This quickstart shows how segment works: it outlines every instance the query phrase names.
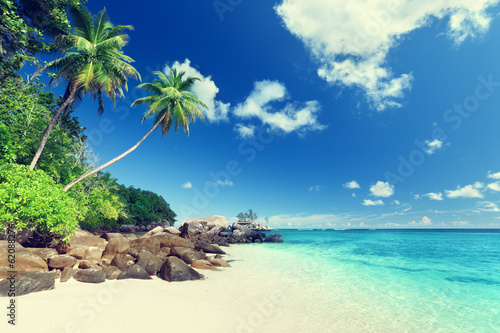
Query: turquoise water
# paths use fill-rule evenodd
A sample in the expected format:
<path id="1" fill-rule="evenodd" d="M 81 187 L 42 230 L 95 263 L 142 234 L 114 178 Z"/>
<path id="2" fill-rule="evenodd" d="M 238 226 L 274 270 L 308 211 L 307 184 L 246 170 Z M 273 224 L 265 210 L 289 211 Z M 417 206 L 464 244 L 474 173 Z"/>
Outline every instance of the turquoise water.
<path id="1" fill-rule="evenodd" d="M 305 231 L 281 230 L 285 244 L 264 244 L 262 249 L 280 258 L 280 275 L 286 269 L 287 273 L 279 278 L 283 279 L 283 286 L 307 291 L 303 305 L 304 319 L 311 331 L 318 331 L 317 327 L 322 327 L 321 331 L 345 332 L 500 332 L 500 230 L 387 230 Z M 321 326 L 312 324 L 322 321 Z"/>

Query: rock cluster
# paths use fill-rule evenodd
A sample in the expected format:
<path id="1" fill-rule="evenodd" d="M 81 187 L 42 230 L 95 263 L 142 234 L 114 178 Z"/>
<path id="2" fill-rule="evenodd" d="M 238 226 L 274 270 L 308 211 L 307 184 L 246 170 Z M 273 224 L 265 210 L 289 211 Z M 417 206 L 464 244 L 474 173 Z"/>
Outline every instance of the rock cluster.
<path id="1" fill-rule="evenodd" d="M 219 247 L 239 243 L 272 242 L 282 242 L 283 240 L 279 234 L 269 236 L 235 223 L 228 230 L 226 218 L 220 216 L 186 220 L 179 229 L 164 224 L 148 226 L 149 231 L 140 237 L 130 233 L 125 234 L 114 232 L 103 233 L 99 236 L 78 228 L 68 245 L 54 245 L 55 248 L 25 248 L 19 243 L 15 243 L 15 275 L 13 279 L 8 254 L 8 241 L 0 241 L 0 281 L 0 296 L 7 296 L 10 289 L 15 285 L 15 296 L 21 296 L 29 293 L 53 289 L 57 278 L 63 283 L 71 279 L 86 283 L 102 283 L 106 280 L 120 279 L 150 279 L 155 276 L 167 281 L 181 281 L 203 279 L 203 275 L 194 269 L 218 270 L 222 267 L 229 267 L 229 263 L 221 257 L 227 253 Z M 138 231 L 130 226 L 121 226 L 127 232 Z"/>

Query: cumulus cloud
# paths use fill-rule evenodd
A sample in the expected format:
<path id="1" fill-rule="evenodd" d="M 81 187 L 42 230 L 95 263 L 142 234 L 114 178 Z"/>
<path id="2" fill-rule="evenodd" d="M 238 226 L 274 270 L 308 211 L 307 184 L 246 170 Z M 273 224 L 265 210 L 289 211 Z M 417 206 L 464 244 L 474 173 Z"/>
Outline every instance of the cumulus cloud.
<path id="1" fill-rule="evenodd" d="M 492 183 L 491 183 L 487 185 L 488 188 L 494 191 L 500 191 L 500 181 Z"/>
<path id="2" fill-rule="evenodd" d="M 430 155 L 434 154 L 435 152 L 443 147 L 443 141 L 441 141 L 437 139 L 436 139 L 432 141 L 427 141 L 425 142 L 427 146 L 426 153 Z"/>
<path id="3" fill-rule="evenodd" d="M 426 216 L 425 216 L 419 221 L 412 221 L 408 223 L 407 222 L 407 226 L 417 227 L 418 226 L 431 226 L 432 224 L 432 223 L 431 219 Z"/>
<path id="4" fill-rule="evenodd" d="M 274 130 L 279 130 L 285 133 L 289 133 L 295 131 L 302 133 L 309 131 L 319 131 L 327 127 L 318 123 L 317 114 L 321 108 L 317 101 L 308 101 L 304 103 L 287 103 L 281 108 L 276 108 L 273 104 L 280 102 L 284 102 L 287 98 L 287 91 L 285 87 L 282 83 L 276 81 L 262 80 L 254 83 L 254 89 L 243 103 L 238 104 L 233 110 L 233 114 L 238 117 L 244 119 L 248 119 L 255 118 L 260 120 L 262 124 L 268 126 Z"/>
<path id="5" fill-rule="evenodd" d="M 324 187 L 320 185 L 316 185 L 311 187 L 310 186 L 309 191 L 319 191 Z"/>
<path id="6" fill-rule="evenodd" d="M 192 188 L 192 184 L 191 182 L 187 182 L 183 184 L 182 183 L 181 187 L 187 189 L 188 189 Z"/>
<path id="7" fill-rule="evenodd" d="M 374 201 L 369 199 L 365 199 L 362 204 L 365 206 L 377 206 L 384 205 L 384 202 L 381 200 L 376 200 Z"/>
<path id="8" fill-rule="evenodd" d="M 206 77 L 199 72 L 196 68 L 192 67 L 189 59 L 185 59 L 183 63 L 177 62 L 179 61 L 174 62 L 172 66 L 166 66 L 164 71 L 168 73 L 171 68 L 186 72 L 186 76 L 193 76 L 201 79 L 195 83 L 192 88 L 192 92 L 203 102 L 207 105 L 208 109 L 204 112 L 208 121 L 215 122 L 228 119 L 228 115 L 230 104 L 216 100 L 216 96 L 219 91 L 219 89 L 211 78 L 211 76 Z"/>
<path id="9" fill-rule="evenodd" d="M 436 20 L 445 20 L 447 24 L 446 34 L 457 46 L 469 37 L 473 38 L 483 34 L 488 30 L 492 16 L 489 10 L 500 0 L 403 0 L 397 1 L 375 0 L 284 0 L 274 8 L 289 31 L 300 39 L 308 48 L 319 63 L 318 75 L 329 83 L 360 88 L 364 91 L 370 104 L 377 110 L 383 110 L 389 107 L 401 107 L 400 100 L 410 88 L 413 77 L 412 73 L 393 74 L 388 61 L 388 54 L 412 31 L 429 25 Z"/>
<path id="10" fill-rule="evenodd" d="M 434 200 L 440 201 L 443 200 L 442 193 L 436 193 L 430 192 L 432 193 L 428 193 L 423 196 L 427 196 L 429 199 Z"/>
<path id="11" fill-rule="evenodd" d="M 393 195 L 394 193 L 394 186 L 389 184 L 390 183 L 386 182 L 379 181 L 374 185 L 370 186 L 370 191 L 373 196 L 380 197 L 389 197 Z"/>
<path id="12" fill-rule="evenodd" d="M 255 136 L 255 133 L 256 127 L 252 125 L 235 124 L 234 131 L 238 133 L 238 136 L 242 139 L 247 139 L 251 138 Z"/>
<path id="13" fill-rule="evenodd" d="M 500 212 L 500 209 L 497 204 L 487 201 L 483 201 L 485 202 L 479 202 L 477 203 L 478 209 L 479 211 L 486 212 Z"/>
<path id="14" fill-rule="evenodd" d="M 343 185 L 344 188 L 351 189 L 360 189 L 360 185 L 354 180 L 351 181 L 344 184 Z"/>
<path id="15" fill-rule="evenodd" d="M 500 172 L 492 173 L 490 172 L 492 171 L 489 171 L 487 177 L 493 179 L 500 179 Z"/>
<path id="16" fill-rule="evenodd" d="M 447 190 L 445 191 L 447 195 L 448 198 L 483 198 L 484 196 L 480 190 L 484 188 L 484 184 L 479 182 L 474 183 L 476 184 L 471 185 L 467 185 L 463 187 L 458 186 L 456 190 Z"/>

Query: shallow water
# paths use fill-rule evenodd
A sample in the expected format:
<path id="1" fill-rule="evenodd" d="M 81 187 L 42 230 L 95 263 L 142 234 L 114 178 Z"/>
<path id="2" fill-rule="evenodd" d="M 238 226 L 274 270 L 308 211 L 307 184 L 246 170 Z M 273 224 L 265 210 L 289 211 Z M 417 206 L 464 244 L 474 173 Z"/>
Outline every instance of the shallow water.
<path id="1" fill-rule="evenodd" d="M 282 296 L 282 310 L 291 314 L 298 332 L 500 332 L 500 230 L 392 230 L 300 231 L 280 230 L 286 242 L 282 244 L 254 244 L 245 254 L 249 265 L 254 260 L 260 271 L 264 271 L 268 280 L 280 281 L 279 291 Z M 276 331 L 291 316 L 274 312 Z M 260 330 L 250 325 L 255 332 Z"/>

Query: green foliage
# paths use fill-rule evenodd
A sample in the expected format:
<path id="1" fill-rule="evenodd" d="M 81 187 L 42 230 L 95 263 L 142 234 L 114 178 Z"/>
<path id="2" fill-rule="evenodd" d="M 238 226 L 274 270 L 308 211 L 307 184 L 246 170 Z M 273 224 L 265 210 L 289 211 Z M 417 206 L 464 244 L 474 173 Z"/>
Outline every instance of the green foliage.
<path id="1" fill-rule="evenodd" d="M 27 229 L 42 232 L 50 232 L 57 235 L 63 236 L 63 240 L 68 240 L 73 233 L 78 224 L 77 220 L 79 213 L 75 200 L 63 191 L 62 186 L 55 183 L 51 177 L 41 170 L 29 171 L 29 167 L 13 164 L 3 164 L 0 168 L 0 229 L 4 229 L 7 224 L 12 223 L 20 230 Z"/>
<path id="2" fill-rule="evenodd" d="M 56 99 L 53 93 L 46 93 L 34 84 L 27 84 L 23 79 L 15 78 L 5 79 L 0 91 L 0 122 L 8 128 L 8 134 L 0 127 L 0 159 L 21 164 L 29 164 L 33 157 L 40 141 L 42 133 L 50 120 L 51 114 L 61 101 L 60 97 Z M 86 167 L 84 161 L 87 154 L 85 143 L 86 137 L 83 133 L 83 129 L 79 124 L 78 120 L 71 115 L 74 110 L 70 108 L 62 114 L 58 123 L 54 128 L 39 162 L 38 167 L 50 175 L 59 183 L 66 183 L 71 179 L 83 173 Z"/>
<path id="3" fill-rule="evenodd" d="M 120 202 L 118 197 L 112 194 L 109 190 L 100 188 L 93 188 L 89 195 L 79 198 L 82 208 L 83 218 L 80 222 L 80 227 L 84 229 L 91 230 L 100 227 L 112 227 L 118 225 L 117 221 L 120 215 L 123 215 L 124 204 Z"/>
<path id="4" fill-rule="evenodd" d="M 131 224 L 144 225 L 164 219 L 168 220 L 172 226 L 175 221 L 176 214 L 170 209 L 169 204 L 165 201 L 163 197 L 156 194 L 150 191 L 145 191 L 138 188 L 134 188 L 133 186 L 127 187 L 120 185 L 117 192 L 124 205 L 128 216 L 119 218 L 120 224 Z"/>
<path id="5" fill-rule="evenodd" d="M 0 85 L 5 78 L 16 76 L 15 70 L 19 70 L 26 61 L 34 64 L 38 64 L 38 60 L 35 56 L 42 52 L 47 52 L 51 50 L 51 46 L 43 39 L 59 32 L 68 31 L 69 27 L 69 23 L 65 11 L 70 6 L 75 6 L 87 2 L 76 0 L 0 0 L 0 52 L 2 56 L 0 58 Z"/>

